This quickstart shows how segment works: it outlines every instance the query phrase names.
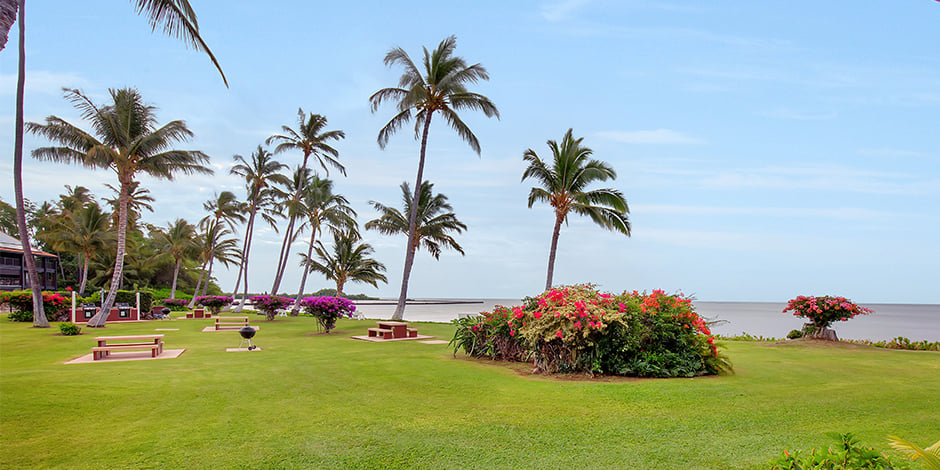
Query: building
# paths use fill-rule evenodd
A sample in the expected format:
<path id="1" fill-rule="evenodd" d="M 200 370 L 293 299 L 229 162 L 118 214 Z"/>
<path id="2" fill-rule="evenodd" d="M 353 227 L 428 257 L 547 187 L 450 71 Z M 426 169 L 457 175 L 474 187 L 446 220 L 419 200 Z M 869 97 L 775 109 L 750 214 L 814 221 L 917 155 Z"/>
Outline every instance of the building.
<path id="1" fill-rule="evenodd" d="M 0 231 L 0 290 L 22 290 L 30 287 L 29 279 L 26 264 L 23 259 L 23 251 L 21 241 Z M 57 282 L 58 256 L 32 248 L 32 252 L 36 261 L 37 274 L 41 278 L 43 290 L 57 290 Z"/>

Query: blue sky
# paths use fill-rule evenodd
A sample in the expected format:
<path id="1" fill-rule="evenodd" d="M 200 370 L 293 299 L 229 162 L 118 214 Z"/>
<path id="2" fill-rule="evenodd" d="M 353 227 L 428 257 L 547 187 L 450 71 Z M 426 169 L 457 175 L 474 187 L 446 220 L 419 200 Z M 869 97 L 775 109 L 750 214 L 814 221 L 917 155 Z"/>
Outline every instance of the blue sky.
<path id="1" fill-rule="evenodd" d="M 77 112 L 62 98 L 61 87 L 76 87 L 104 103 L 108 88 L 132 86 L 159 109 L 160 122 L 183 118 L 197 135 L 186 147 L 208 153 L 217 172 L 213 177 L 181 177 L 171 182 L 142 180 L 158 201 L 144 220 L 161 226 L 180 216 L 194 223 L 203 216 L 202 203 L 223 189 L 245 195 L 241 182 L 227 174 L 234 154 L 247 156 L 282 125 L 295 125 L 297 109 L 323 114 L 348 137 L 337 146 L 349 177 L 333 174 L 338 192 L 348 197 L 362 224 L 376 216 L 366 201 L 398 205 L 400 182 L 414 180 L 419 145 L 405 128 L 381 151 L 375 142 L 377 132 L 395 112 L 390 106 L 371 114 L 367 98 L 378 89 L 396 85 L 400 70 L 386 68 L 381 60 L 390 47 L 402 46 L 414 59 L 452 33 L 458 37 L 457 55 L 486 66 L 492 78 L 475 88 L 499 106 L 501 120 L 467 112 L 463 117 L 482 142 L 479 157 L 446 126 L 432 124 L 425 175 L 450 201 L 469 230 L 457 238 L 468 254 L 444 253 L 439 261 L 419 253 L 411 279 L 410 296 L 515 298 L 538 293 L 543 286 L 553 219 L 549 206 L 525 207 L 530 184 L 520 182 L 526 148 L 548 156 L 547 139 L 560 139 L 569 127 L 619 174 L 609 186 L 622 190 L 630 204 L 633 235 L 629 239 L 574 217 L 561 231 L 555 283 L 595 282 L 608 291 L 662 289 L 694 295 L 701 300 L 783 301 L 801 294 L 838 294 L 863 302 L 940 303 L 938 242 L 940 236 L 940 144 L 936 129 L 940 107 L 940 2 L 922 0 L 897 2 L 733 1 L 701 2 L 618 1 L 334 2 L 272 1 L 260 9 L 256 2 L 193 0 L 203 34 L 232 84 L 227 90 L 207 57 L 156 33 L 123 2 L 32 2 L 27 12 L 27 121 L 39 121 L 51 114 L 79 123 Z M 27 160 L 24 172 L 27 197 L 35 201 L 56 199 L 66 184 L 88 186 L 97 196 L 111 196 L 103 183 L 117 184 L 112 173 Z M 404 239 L 364 232 L 388 270 L 387 286 L 349 285 L 347 291 L 397 297 L 404 255 Z M 14 33 L 0 57 L 0 119 L 6 125 L 0 143 L 11 155 L 17 42 Z M 256 234 L 250 281 L 251 291 L 270 290 L 279 237 L 269 229 Z M 282 284 L 296 292 L 300 268 L 291 268 Z M 224 289 L 233 288 L 235 270 L 218 274 Z M 302 155 L 283 153 L 277 159 L 294 167 Z M 13 203 L 11 184 L 0 187 L 0 199 Z M 312 275 L 307 291 L 332 284 Z M 47 143 L 29 135 L 26 151 Z M 4 158 L 0 170 L 10 176 L 13 158 Z"/>

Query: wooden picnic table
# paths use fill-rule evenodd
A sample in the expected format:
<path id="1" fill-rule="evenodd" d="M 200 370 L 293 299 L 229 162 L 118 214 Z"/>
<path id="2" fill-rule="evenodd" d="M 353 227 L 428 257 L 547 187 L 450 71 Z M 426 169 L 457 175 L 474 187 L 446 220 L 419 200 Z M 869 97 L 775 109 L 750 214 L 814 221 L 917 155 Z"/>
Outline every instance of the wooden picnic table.
<path id="1" fill-rule="evenodd" d="M 154 334 L 152 335 L 108 336 L 104 336 L 96 337 L 97 346 L 91 348 L 93 353 L 93 360 L 98 360 L 103 358 L 109 356 L 111 351 L 135 350 L 150 349 L 152 352 L 152 357 L 156 357 L 163 353 L 163 334 Z"/>
<path id="2" fill-rule="evenodd" d="M 408 328 L 408 322 L 390 321 L 377 321 L 378 328 L 368 328 L 368 336 L 377 336 L 386 339 L 417 337 L 417 329 Z"/>

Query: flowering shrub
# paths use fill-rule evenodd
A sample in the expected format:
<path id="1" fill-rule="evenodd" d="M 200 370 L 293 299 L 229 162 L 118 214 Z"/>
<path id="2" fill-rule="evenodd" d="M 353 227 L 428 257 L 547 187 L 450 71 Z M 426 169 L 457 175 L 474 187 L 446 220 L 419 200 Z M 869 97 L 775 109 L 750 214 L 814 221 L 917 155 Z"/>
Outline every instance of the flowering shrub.
<path id="1" fill-rule="evenodd" d="M 783 455 L 770 463 L 770 470 L 792 470 L 815 469 L 850 470 L 870 469 L 875 470 L 899 470 L 903 468 L 909 468 L 903 461 L 893 460 L 887 455 L 868 447 L 862 446 L 857 438 L 851 433 L 837 434 L 831 432 L 829 436 L 836 440 L 838 444 L 835 449 L 828 447 L 824 449 L 814 449 L 808 453 L 797 451 L 792 452 L 784 451 Z"/>
<path id="2" fill-rule="evenodd" d="M 269 321 L 274 319 L 279 310 L 283 309 L 295 302 L 291 298 L 272 295 L 260 295 L 258 296 L 251 296 L 248 300 L 260 311 L 265 315 Z"/>
<path id="3" fill-rule="evenodd" d="M 218 315 L 222 308 L 233 303 L 234 299 L 232 297 L 220 296 L 200 296 L 195 299 L 196 303 L 205 307 L 214 315 Z"/>
<path id="4" fill-rule="evenodd" d="M 184 299 L 165 299 L 160 301 L 161 304 L 168 308 L 172 311 L 178 311 L 187 310 L 186 306 L 188 302 Z"/>
<path id="5" fill-rule="evenodd" d="M 335 297 L 324 296 L 320 297 L 306 297 L 301 300 L 300 305 L 308 315 L 314 316 L 328 334 L 334 327 L 338 318 L 343 317 L 351 318 L 356 308 L 355 304 L 350 300 L 340 297 Z"/>
<path id="6" fill-rule="evenodd" d="M 714 338 L 705 321 L 694 312 L 690 299 L 655 291 L 651 294 L 634 292 L 615 295 L 598 292 L 592 284 L 554 288 L 526 301 L 523 307 L 500 307 L 476 319 L 458 320 L 453 344 L 456 351 L 463 348 L 470 356 L 498 359 L 521 360 L 531 355 L 537 371 L 550 372 L 577 372 L 656 377 L 693 376 L 718 373 L 730 369 L 730 365 L 719 352 Z M 499 347 L 508 345 L 524 352 L 505 353 Z"/>
<path id="7" fill-rule="evenodd" d="M 502 306 L 497 306 L 492 312 L 481 312 L 479 316 L 460 318 L 453 321 L 457 328 L 454 339 L 450 342 L 454 347 L 454 353 L 461 349 L 472 357 L 485 357 L 496 360 L 519 361 L 526 361 L 532 355 L 521 336 L 516 334 L 512 321 L 516 313 L 521 311 L 522 307 L 511 308 Z"/>
<path id="8" fill-rule="evenodd" d="M 837 321 L 846 321 L 858 315 L 872 313 L 873 310 L 859 306 L 843 297 L 824 296 L 820 297 L 810 296 L 799 296 L 794 299 L 789 300 L 787 306 L 782 312 L 794 311 L 793 316 L 803 317 L 811 321 L 811 326 L 805 334 L 815 337 L 825 337 L 824 333 L 831 324 Z M 835 339 L 834 334 L 831 339 Z"/>
<path id="9" fill-rule="evenodd" d="M 29 322 L 33 321 L 33 308 L 32 291 L 26 290 L 22 291 L 0 292 L 0 304 L 7 304 L 15 311 L 7 317 L 12 321 L 21 322 Z M 43 292 L 43 309 L 48 321 L 63 321 L 68 320 L 69 316 L 70 299 L 61 294 L 53 292 Z"/>

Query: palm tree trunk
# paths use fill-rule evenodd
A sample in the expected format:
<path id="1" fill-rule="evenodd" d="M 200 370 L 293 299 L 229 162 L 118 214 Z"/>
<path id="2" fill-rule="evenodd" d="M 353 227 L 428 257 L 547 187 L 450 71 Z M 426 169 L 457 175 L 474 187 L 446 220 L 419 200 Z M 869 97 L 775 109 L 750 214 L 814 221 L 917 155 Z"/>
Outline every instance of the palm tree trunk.
<path id="1" fill-rule="evenodd" d="M 250 235 L 252 233 L 255 209 L 253 206 L 246 227 L 245 239 L 243 243 L 242 254 L 239 265 L 239 269 L 235 286 L 232 292 L 233 299 L 237 297 L 245 265 L 247 259 L 246 252 Z M 229 311 L 233 306 L 235 302 L 225 307 L 224 311 Z M 245 303 L 243 298 L 241 303 Z"/>
<path id="2" fill-rule="evenodd" d="M 109 290 L 106 299 L 102 301 L 101 310 L 88 322 L 87 326 L 95 328 L 105 326 L 109 312 L 115 301 L 117 292 L 123 277 L 123 271 L 126 243 L 126 230 L 128 217 L 127 213 L 129 194 L 132 181 L 129 176 L 123 175 L 119 175 L 119 179 L 122 179 L 119 197 L 119 209 L 117 244 L 117 250 L 114 268 Z"/>
<path id="3" fill-rule="evenodd" d="M 33 327 L 48 328 L 49 324 L 45 315 L 41 290 L 42 284 L 39 278 L 29 241 L 29 234 L 27 229 L 23 194 L 22 181 L 23 138 L 24 128 L 25 64 L 25 22 L 24 18 L 25 0 L 19 0 L 18 5 L 19 50 L 18 65 L 18 72 L 16 96 L 15 134 L 14 163 L 14 186 L 18 232 L 24 254 L 23 259 L 26 264 L 31 286 L 33 301 Z"/>
<path id="4" fill-rule="evenodd" d="M 175 263 L 174 270 L 173 280 L 171 286 L 171 299 L 175 299 L 175 294 L 177 283 L 179 270 L 180 268 L 181 258 L 177 258 Z"/>
<path id="5" fill-rule="evenodd" d="M 423 175 L 426 153 L 427 142 L 432 113 L 429 113 L 424 126 L 420 151 L 418 170 L 411 210 L 409 216 L 409 233 L 405 258 L 401 290 L 397 305 L 392 317 L 393 320 L 402 320 L 407 297 L 408 284 L 415 254 L 413 247 L 416 236 L 416 223 L 417 213 L 420 197 L 421 185 L 423 181 Z"/>
<path id="6" fill-rule="evenodd" d="M 253 208 L 250 216 L 249 225 L 247 231 L 245 248 L 243 254 L 243 270 L 242 274 L 244 278 L 244 289 L 241 302 L 235 307 L 234 312 L 241 312 L 247 299 L 248 289 L 248 263 L 252 237 L 253 235 L 253 224 L 256 212 L 256 208 Z"/>
<path id="7" fill-rule="evenodd" d="M 279 256 L 278 268 L 275 275 L 275 279 L 271 291 L 271 295 L 277 295 L 277 294 L 282 277 L 287 265 L 287 261 L 289 258 L 290 245 L 292 242 L 294 224 L 295 226 L 296 216 L 291 216 L 289 222 L 288 228 L 285 232 L 285 236 Z"/>
<path id="8" fill-rule="evenodd" d="M 82 271 L 81 282 L 79 288 L 79 293 L 78 295 L 83 297 L 87 282 L 88 271 L 89 263 L 89 256 L 85 255 L 82 255 L 83 259 L 83 266 Z"/>
<path id="9" fill-rule="evenodd" d="M 551 289 L 552 285 L 554 266 L 556 255 L 557 245 L 559 237 L 561 225 L 564 219 L 564 216 L 556 215 L 556 221 L 553 232 L 551 244 L 548 264 L 546 285 L 545 290 Z"/>
<path id="10" fill-rule="evenodd" d="M 303 270 L 302 278 L 299 290 L 290 314 L 295 317 L 299 312 L 300 306 L 300 302 L 302 298 L 309 269 L 305 266 Z M 312 254 L 316 232 L 315 227 L 311 231 L 311 235 L 310 242 L 308 246 L 308 251 L 306 255 L 306 259 L 309 260 Z"/>
<path id="11" fill-rule="evenodd" d="M 187 305 L 191 310 L 195 305 L 195 300 L 199 295 L 199 291 L 206 273 L 206 265 L 208 264 L 208 260 L 205 260 L 200 270 L 200 275 L 198 279 L 194 290 L 194 294 L 191 300 Z"/>
<path id="12" fill-rule="evenodd" d="M 210 258 L 209 263 L 209 267 L 202 288 L 202 292 L 198 295 L 202 296 L 206 296 L 207 292 L 208 285 L 210 281 L 214 263 L 214 258 Z"/>

